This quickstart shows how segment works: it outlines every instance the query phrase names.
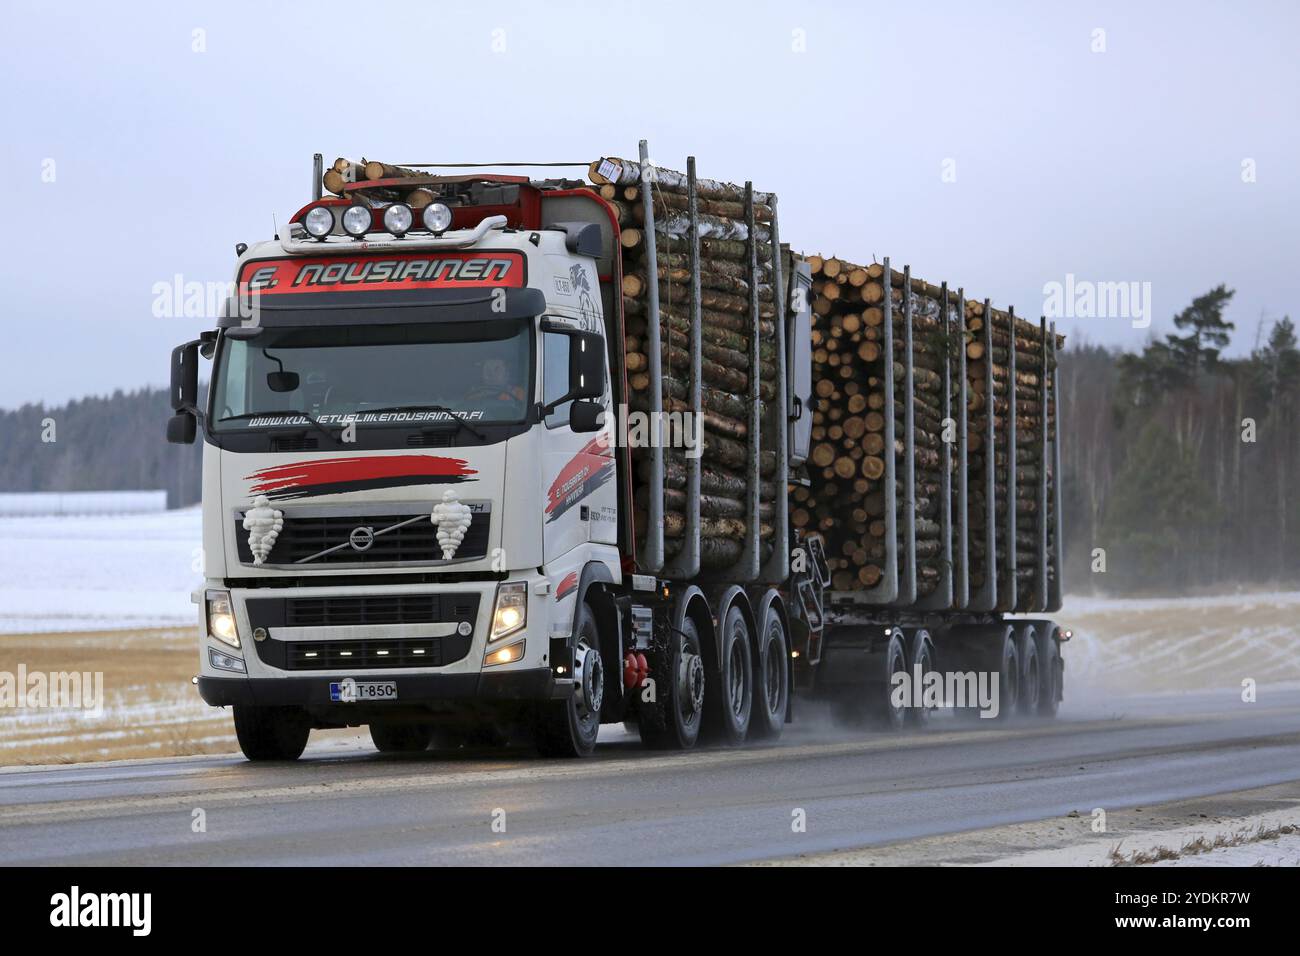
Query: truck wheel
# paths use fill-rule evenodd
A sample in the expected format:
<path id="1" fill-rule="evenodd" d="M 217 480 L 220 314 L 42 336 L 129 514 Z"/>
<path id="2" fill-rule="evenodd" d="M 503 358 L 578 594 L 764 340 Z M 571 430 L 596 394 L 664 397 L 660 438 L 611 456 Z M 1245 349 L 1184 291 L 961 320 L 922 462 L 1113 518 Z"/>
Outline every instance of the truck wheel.
<path id="1" fill-rule="evenodd" d="M 756 737 L 779 738 L 784 726 L 788 704 L 789 685 L 788 676 L 789 652 L 784 628 L 775 604 L 769 604 L 760 628 L 755 674 L 755 690 L 751 729 Z"/>
<path id="2" fill-rule="evenodd" d="M 269 707 L 249 705 L 234 705 L 234 722 L 237 739 L 243 753 L 249 761 L 296 760 L 304 751 L 311 729 L 305 713 L 296 707 Z"/>
<path id="3" fill-rule="evenodd" d="M 373 722 L 369 725 L 370 736 L 377 750 L 382 753 L 409 753 L 422 752 L 428 748 L 432 735 L 431 727 L 424 724 Z"/>
<path id="4" fill-rule="evenodd" d="M 1037 630 L 1032 624 L 1024 624 L 1017 628 L 1017 648 L 1021 666 L 1021 677 L 1018 690 L 1017 709 L 1023 715 L 1032 716 L 1037 714 L 1040 706 L 1043 682 L 1037 646 Z"/>
<path id="5" fill-rule="evenodd" d="M 895 731 L 901 730 L 907 719 L 910 701 L 899 707 L 895 700 L 894 674 L 908 671 L 908 657 L 901 629 L 895 627 L 885 647 L 882 662 L 882 682 L 872 682 L 869 687 L 876 717 L 886 730 Z"/>
<path id="6" fill-rule="evenodd" d="M 684 620 L 680 629 L 670 629 L 667 644 L 663 651 L 653 654 L 651 662 L 653 701 L 640 700 L 638 704 L 639 726 L 643 745 L 655 749 L 691 749 L 698 740 L 705 701 L 705 673 L 698 627 L 688 615 Z"/>
<path id="7" fill-rule="evenodd" d="M 741 607 L 733 604 L 725 616 L 722 628 L 716 684 L 716 693 L 708 694 L 706 704 L 709 714 L 709 728 L 712 735 L 731 745 L 742 744 L 748 732 L 752 713 L 754 692 L 754 672 L 750 628 Z"/>
<path id="8" fill-rule="evenodd" d="M 567 758 L 588 756 L 593 751 L 599 730 L 601 705 L 603 701 L 604 673 L 594 615 L 586 601 L 579 606 L 574 635 L 574 691 L 566 700 L 543 701 L 538 708 L 534 743 L 542 756 Z"/>
<path id="9" fill-rule="evenodd" d="M 999 707 L 997 721 L 1005 723 L 1013 718 L 1019 706 L 1020 678 L 1022 673 L 1014 628 L 1006 628 L 1006 634 L 1002 639 L 1000 655 L 994 660 L 998 661 Z"/>
<path id="10" fill-rule="evenodd" d="M 1041 717 L 1054 718 L 1057 714 L 1063 690 L 1063 664 L 1055 627 L 1050 625 L 1040 625 L 1036 630 L 1036 639 L 1040 673 L 1041 677 L 1037 712 Z"/>
<path id="11" fill-rule="evenodd" d="M 919 673 L 923 680 L 926 675 L 937 671 L 934 643 L 926 629 L 918 628 L 911 632 L 907 641 L 908 661 L 908 673 L 910 677 Z M 910 726 L 921 728 L 928 725 L 936 709 L 920 706 L 911 706 L 906 713 L 906 723 Z"/>

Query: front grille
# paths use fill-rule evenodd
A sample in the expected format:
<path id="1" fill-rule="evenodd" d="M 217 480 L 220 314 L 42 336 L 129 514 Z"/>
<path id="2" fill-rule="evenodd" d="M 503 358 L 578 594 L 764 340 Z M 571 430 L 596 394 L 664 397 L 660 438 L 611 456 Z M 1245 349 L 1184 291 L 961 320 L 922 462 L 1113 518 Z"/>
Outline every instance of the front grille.
<path id="1" fill-rule="evenodd" d="M 476 625 L 480 596 L 473 592 L 430 594 L 371 594 L 351 596 L 295 597 L 249 597 L 245 605 L 251 627 L 271 629 L 282 627 L 339 626 L 351 626 L 467 622 Z"/>
<path id="2" fill-rule="evenodd" d="M 478 595 L 441 595 L 405 594 L 399 595 L 348 597 L 297 598 L 286 600 L 284 623 L 288 626 L 366 625 L 450 622 L 468 621 L 473 624 L 477 615 Z"/>
<path id="3" fill-rule="evenodd" d="M 443 638 L 419 638 L 388 640 L 313 642 L 285 642 L 286 652 L 285 670 L 355 670 L 388 668 L 437 667 L 462 659 L 468 652 L 471 640 L 469 636 L 456 635 Z"/>
<path id="4" fill-rule="evenodd" d="M 437 543 L 437 530 L 428 513 L 411 514 L 298 516 L 289 511 L 285 513 L 284 525 L 265 563 L 272 565 L 288 565 L 299 563 L 313 565 L 394 563 L 429 563 L 442 561 L 442 552 Z M 475 512 L 465 537 L 455 552 L 454 560 L 477 559 L 486 556 L 489 539 L 491 511 Z M 242 514 L 237 514 L 235 520 L 235 538 L 242 563 L 251 564 L 253 560 L 248 544 L 248 533 L 242 529 Z M 373 543 L 366 550 L 357 550 L 349 544 L 350 537 L 357 528 L 373 528 Z M 382 533 L 382 529 L 407 521 L 411 522 Z M 330 548 L 338 548 L 327 554 L 320 554 Z"/>

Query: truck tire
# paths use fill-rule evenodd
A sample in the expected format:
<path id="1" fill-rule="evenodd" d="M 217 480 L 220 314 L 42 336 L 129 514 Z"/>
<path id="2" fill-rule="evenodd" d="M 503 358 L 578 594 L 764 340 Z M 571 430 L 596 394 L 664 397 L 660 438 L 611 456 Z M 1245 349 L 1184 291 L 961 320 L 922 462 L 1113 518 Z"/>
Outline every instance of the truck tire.
<path id="1" fill-rule="evenodd" d="M 1002 638 L 1000 653 L 995 659 L 999 684 L 999 708 L 996 722 L 1005 723 L 1013 719 L 1019 709 L 1019 699 L 1020 681 L 1022 673 L 1014 628 L 1006 628 L 1007 634 Z"/>
<path id="2" fill-rule="evenodd" d="M 1041 703 L 1042 677 L 1036 628 L 1031 624 L 1025 623 L 1017 626 L 1017 651 L 1020 659 L 1021 673 L 1017 701 L 1017 709 L 1020 714 L 1026 716 L 1036 716 Z"/>
<path id="3" fill-rule="evenodd" d="M 369 726 L 369 732 L 376 749 L 382 753 L 413 753 L 426 751 L 431 741 L 432 731 L 428 725 L 415 723 L 402 723 L 372 722 Z"/>
<path id="4" fill-rule="evenodd" d="M 901 629 L 895 627 L 883 649 L 883 656 L 880 662 L 881 676 L 868 686 L 874 716 L 884 730 L 897 731 L 904 727 L 910 709 L 907 705 L 900 707 L 895 703 L 893 677 L 898 671 L 906 672 L 909 666 L 906 644 Z"/>
<path id="5" fill-rule="evenodd" d="M 292 761 L 300 757 L 305 748 L 311 729 L 306 715 L 300 708 L 245 705 L 233 705 L 234 722 L 237 739 L 244 756 L 251 761 Z"/>
<path id="6" fill-rule="evenodd" d="M 600 726 L 600 709 L 603 698 L 604 674 L 594 614 L 585 600 L 578 609 L 574 632 L 574 691 L 567 699 L 543 701 L 537 706 L 534 742 L 539 753 L 547 757 L 572 758 L 589 756 L 594 749 Z"/>
<path id="7" fill-rule="evenodd" d="M 1055 718 L 1063 695 L 1063 661 L 1056 636 L 1057 630 L 1051 623 L 1038 625 L 1036 629 L 1037 650 L 1042 681 L 1040 687 L 1037 712 L 1040 717 Z"/>
<path id="8" fill-rule="evenodd" d="M 698 740 L 705 702 L 705 676 L 699 630 L 693 619 L 686 616 L 680 629 L 670 628 L 666 646 L 652 654 L 650 678 L 653 682 L 654 701 L 639 700 L 637 711 L 641 738 L 644 745 L 652 749 L 683 750 L 692 748 Z"/>
<path id="9" fill-rule="evenodd" d="M 769 603 L 759 630 L 758 651 L 755 663 L 755 689 L 750 732 L 756 737 L 771 739 L 779 737 L 784 727 L 789 700 L 789 651 L 784 627 L 775 603 Z"/>
<path id="10" fill-rule="evenodd" d="M 753 642 L 748 620 L 739 605 L 733 603 L 724 618 L 722 626 L 715 686 L 706 688 L 706 710 L 710 735 L 730 745 L 742 744 L 748 733 L 753 711 L 755 676 L 753 660 Z"/>
<path id="11" fill-rule="evenodd" d="M 919 672 L 923 676 L 937 671 L 935 645 L 928 631 L 923 628 L 916 628 L 908 634 L 906 643 L 907 647 L 908 673 L 913 676 Z M 906 723 L 910 726 L 917 728 L 928 726 L 935 709 L 918 706 L 908 707 L 906 714 Z"/>

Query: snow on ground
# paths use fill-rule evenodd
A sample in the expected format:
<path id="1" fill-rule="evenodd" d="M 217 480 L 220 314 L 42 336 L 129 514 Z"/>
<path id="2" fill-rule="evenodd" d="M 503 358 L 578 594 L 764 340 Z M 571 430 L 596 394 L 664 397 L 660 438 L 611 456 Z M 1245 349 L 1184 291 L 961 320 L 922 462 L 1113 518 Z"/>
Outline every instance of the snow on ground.
<path id="1" fill-rule="evenodd" d="M 198 619 L 189 594 L 200 583 L 201 513 L 198 507 L 152 514 L 22 517 L 0 517 L 0 634 L 121 629 L 190 625 Z"/>
<path id="2" fill-rule="evenodd" d="M 981 864 L 988 866 L 1209 866 L 1300 865 L 1300 811 L 1287 809 L 1182 827 L 1129 834 L 1122 837 L 1111 837 L 1105 834 L 1094 835 L 1084 842 L 1058 848 L 1028 851 Z"/>

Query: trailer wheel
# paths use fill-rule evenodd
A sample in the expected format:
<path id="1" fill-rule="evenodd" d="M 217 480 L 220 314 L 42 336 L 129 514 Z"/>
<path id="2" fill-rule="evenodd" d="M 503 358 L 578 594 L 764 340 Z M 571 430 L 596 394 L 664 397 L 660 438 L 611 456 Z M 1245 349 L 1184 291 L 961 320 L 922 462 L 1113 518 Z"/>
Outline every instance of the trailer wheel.
<path id="1" fill-rule="evenodd" d="M 637 711 L 639 728 L 643 745 L 653 749 L 689 749 L 696 744 L 700 731 L 705 701 L 705 675 L 699 629 L 689 614 L 684 619 L 680 629 L 670 628 L 665 647 L 651 656 L 651 685 L 646 689 L 652 693 L 652 700 L 639 699 Z"/>
<path id="2" fill-rule="evenodd" d="M 1021 714 L 1029 716 L 1036 715 L 1040 708 L 1043 683 L 1036 628 L 1032 625 L 1027 623 L 1017 627 L 1017 648 L 1021 666 L 1021 676 L 1018 689 L 1017 708 Z"/>
<path id="3" fill-rule="evenodd" d="M 775 603 L 770 603 L 766 611 L 760 629 L 756 664 L 755 693 L 751 729 L 756 737 L 777 738 L 782 732 L 788 707 L 789 685 L 789 653 L 784 627 Z"/>
<path id="4" fill-rule="evenodd" d="M 748 621 L 740 606 L 732 604 L 723 621 L 715 686 L 706 688 L 706 704 L 710 734 L 730 745 L 742 744 L 748 733 L 753 711 L 755 674 L 752 656 L 753 641 Z"/>
<path id="5" fill-rule="evenodd" d="M 869 687 L 876 717 L 885 729 L 898 732 L 904 726 L 910 708 L 906 702 L 900 707 L 895 700 L 894 675 L 908 670 L 908 656 L 902 630 L 895 626 L 884 649 L 882 682 L 873 682 Z"/>
<path id="6" fill-rule="evenodd" d="M 538 706 L 535 732 L 535 746 L 544 757 L 587 757 L 594 748 L 599 730 L 601 705 L 603 701 L 604 673 L 594 615 L 589 605 L 585 601 L 579 606 L 574 633 L 574 692 L 565 700 L 542 701 Z"/>
<path id="7" fill-rule="evenodd" d="M 917 628 L 911 632 L 907 643 L 908 657 L 908 674 L 913 676 L 919 673 L 924 679 L 926 675 L 937 671 L 936 662 L 935 646 L 928 631 L 922 628 Z M 917 705 L 908 708 L 906 714 L 906 724 L 919 728 L 927 726 L 936 709 Z M 913 688 L 918 694 L 921 689 Z"/>
<path id="8" fill-rule="evenodd" d="M 296 760 L 304 751 L 311 729 L 306 715 L 301 709 L 293 707 L 269 707 L 249 705 L 234 705 L 234 722 L 237 739 L 243 753 L 249 761 Z"/>
<path id="9" fill-rule="evenodd" d="M 1014 628 L 1007 627 L 1005 635 L 1002 639 L 1000 653 L 998 658 L 999 708 L 996 720 L 1002 722 L 1010 721 L 1019 709 L 1020 683 L 1022 671 Z"/>
<path id="10" fill-rule="evenodd" d="M 1055 718 L 1063 695 L 1063 662 L 1054 625 L 1041 625 L 1036 630 L 1036 639 L 1041 679 L 1037 713 L 1042 717 Z"/>
<path id="11" fill-rule="evenodd" d="M 421 752 L 427 749 L 431 741 L 432 733 L 431 728 L 425 724 L 378 722 L 372 722 L 369 726 L 369 732 L 376 749 L 382 753 L 410 753 Z"/>

